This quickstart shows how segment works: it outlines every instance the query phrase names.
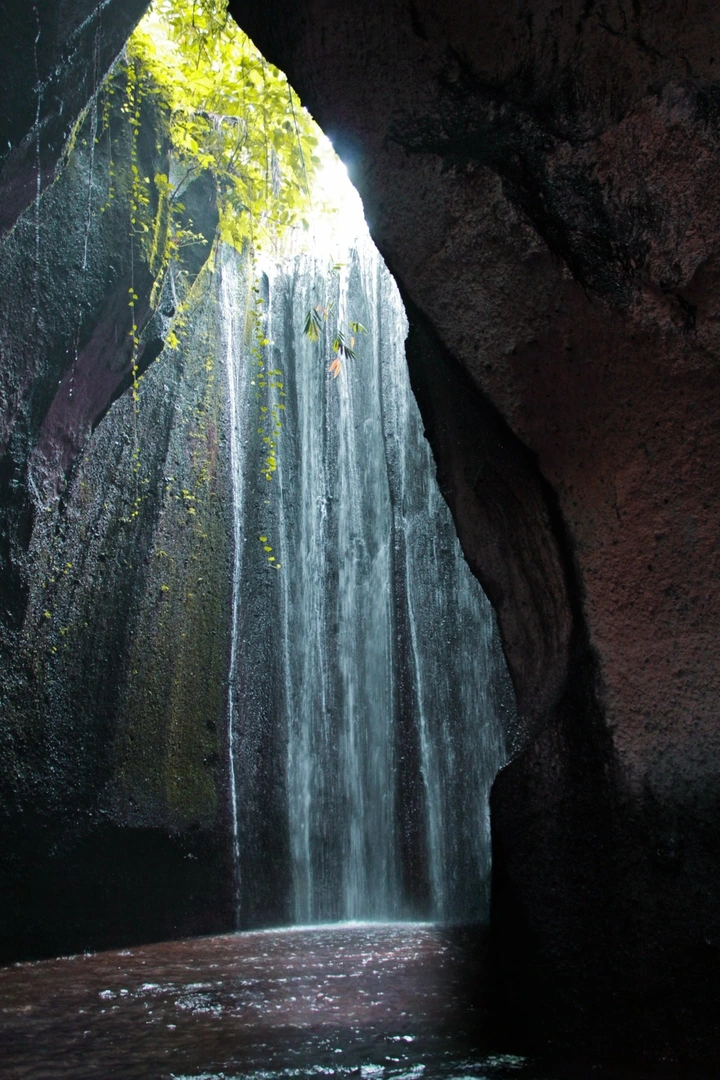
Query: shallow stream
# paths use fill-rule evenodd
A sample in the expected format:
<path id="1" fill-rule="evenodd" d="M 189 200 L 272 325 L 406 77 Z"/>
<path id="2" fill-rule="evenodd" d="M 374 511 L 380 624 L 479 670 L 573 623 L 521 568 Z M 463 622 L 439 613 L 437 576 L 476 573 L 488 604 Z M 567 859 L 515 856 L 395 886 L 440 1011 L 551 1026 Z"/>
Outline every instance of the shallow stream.
<path id="1" fill-rule="evenodd" d="M 493 1049 L 481 940 L 473 932 L 421 924 L 362 924 L 224 935 L 0 968 L 0 1075 L 7 1080 L 107 1080 L 283 1080 L 325 1077 L 389 1080 L 608 1080 L 655 1080 L 665 1074 L 571 1064 L 547 1065 Z"/>

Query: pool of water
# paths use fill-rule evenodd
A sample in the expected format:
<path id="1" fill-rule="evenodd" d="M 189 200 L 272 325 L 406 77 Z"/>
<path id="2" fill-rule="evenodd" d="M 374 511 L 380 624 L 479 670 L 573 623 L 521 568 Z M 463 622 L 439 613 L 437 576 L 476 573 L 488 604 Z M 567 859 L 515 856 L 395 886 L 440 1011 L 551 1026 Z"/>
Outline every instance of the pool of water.
<path id="1" fill-rule="evenodd" d="M 173 942 L 0 968 L 0 1076 L 9 1080 L 52 1080 L 57 1077 L 135 1080 L 282 1080 L 330 1077 L 393 1080 L 581 1080 L 585 1077 L 645 1079 L 659 1074 L 542 1064 L 516 1055 L 493 1052 L 483 972 L 482 944 L 468 932 L 414 924 L 376 925 L 368 924 L 247 933 Z"/>

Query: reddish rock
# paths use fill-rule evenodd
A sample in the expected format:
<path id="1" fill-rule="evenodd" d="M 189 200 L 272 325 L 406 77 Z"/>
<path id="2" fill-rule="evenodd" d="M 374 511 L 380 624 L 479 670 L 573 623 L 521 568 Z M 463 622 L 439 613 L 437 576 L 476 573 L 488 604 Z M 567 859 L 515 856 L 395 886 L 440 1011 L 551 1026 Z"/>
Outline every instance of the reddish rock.
<path id="1" fill-rule="evenodd" d="M 719 1053 L 717 965 L 720 951 L 718 589 L 720 202 L 716 180 L 720 161 L 720 8 L 702 0 L 455 3 L 424 0 L 336 5 L 318 0 L 264 6 L 248 1 L 231 5 L 240 23 L 289 77 L 342 154 L 363 197 L 371 229 L 415 313 L 408 354 L 442 480 L 469 559 L 497 607 L 508 659 L 528 727 L 527 747 L 498 779 L 493 799 L 495 861 L 495 936 L 512 1005 L 529 1019 L 535 1038 L 603 1049 L 713 1057 Z"/>

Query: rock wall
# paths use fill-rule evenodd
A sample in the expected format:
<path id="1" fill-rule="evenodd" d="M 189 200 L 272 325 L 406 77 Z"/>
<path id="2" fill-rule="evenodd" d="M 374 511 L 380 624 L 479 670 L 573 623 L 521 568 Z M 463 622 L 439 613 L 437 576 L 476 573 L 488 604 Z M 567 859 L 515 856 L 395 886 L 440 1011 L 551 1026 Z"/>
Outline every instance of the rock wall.
<path id="1" fill-rule="evenodd" d="M 2 380 L 0 574 L 0 699 L 2 710 L 0 801 L 0 956 L 6 960 L 231 927 L 233 912 L 226 717 L 232 546 L 225 422 L 226 387 L 217 363 L 217 301 L 207 260 L 218 222 L 213 178 L 202 174 L 182 192 L 185 224 L 203 239 L 182 248 L 182 259 L 169 258 L 165 187 L 151 178 L 174 173 L 160 119 L 149 96 L 140 105 L 139 136 L 128 122 L 126 78 L 120 66 L 76 133 L 54 183 L 22 214 L 0 248 Z M 143 211 L 153 226 L 146 235 L 132 224 L 140 181 L 150 204 Z"/>
<path id="2" fill-rule="evenodd" d="M 36 0 L 32 3 L 4 0 L 0 5 L 3 34 L 0 44 L 0 67 L 3 72 L 3 110 L 0 119 L 0 183 L 3 195 L 0 210 L 0 233 L 10 228 L 21 212 L 52 182 L 59 159 L 79 114 L 98 90 L 105 75 L 148 5 L 147 0 Z"/>
<path id="3" fill-rule="evenodd" d="M 441 4 L 434 0 L 337 6 L 322 0 L 264 5 L 239 0 L 230 6 L 239 22 L 289 78 L 344 158 L 363 198 L 372 234 L 402 287 L 413 321 L 409 357 L 443 484 L 467 554 L 495 605 L 526 728 L 526 748 L 497 780 L 492 806 L 495 853 L 495 934 L 509 1013 L 524 1022 L 536 1044 L 549 1040 L 597 1051 L 700 1056 L 719 1053 L 717 971 L 720 930 L 718 663 L 718 342 L 720 211 L 714 180 L 719 162 L 720 11 L 708 0 L 507 2 Z"/>

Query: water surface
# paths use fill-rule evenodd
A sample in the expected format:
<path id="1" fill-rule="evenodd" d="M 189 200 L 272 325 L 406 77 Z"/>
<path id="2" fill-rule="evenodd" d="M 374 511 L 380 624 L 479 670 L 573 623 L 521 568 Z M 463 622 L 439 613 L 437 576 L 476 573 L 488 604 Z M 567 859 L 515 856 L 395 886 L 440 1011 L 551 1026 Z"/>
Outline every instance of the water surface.
<path id="1" fill-rule="evenodd" d="M 248 933 L 182 941 L 0 968 L 0 1076 L 9 1080 L 41 1080 L 121 1077 L 125 1080 L 283 1080 L 324 1077 L 360 1077 L 387 1080 L 584 1080 L 649 1080 L 662 1074 L 571 1065 L 544 1066 L 519 1056 L 492 1051 L 482 944 L 471 932 L 421 924 L 368 924 Z"/>

